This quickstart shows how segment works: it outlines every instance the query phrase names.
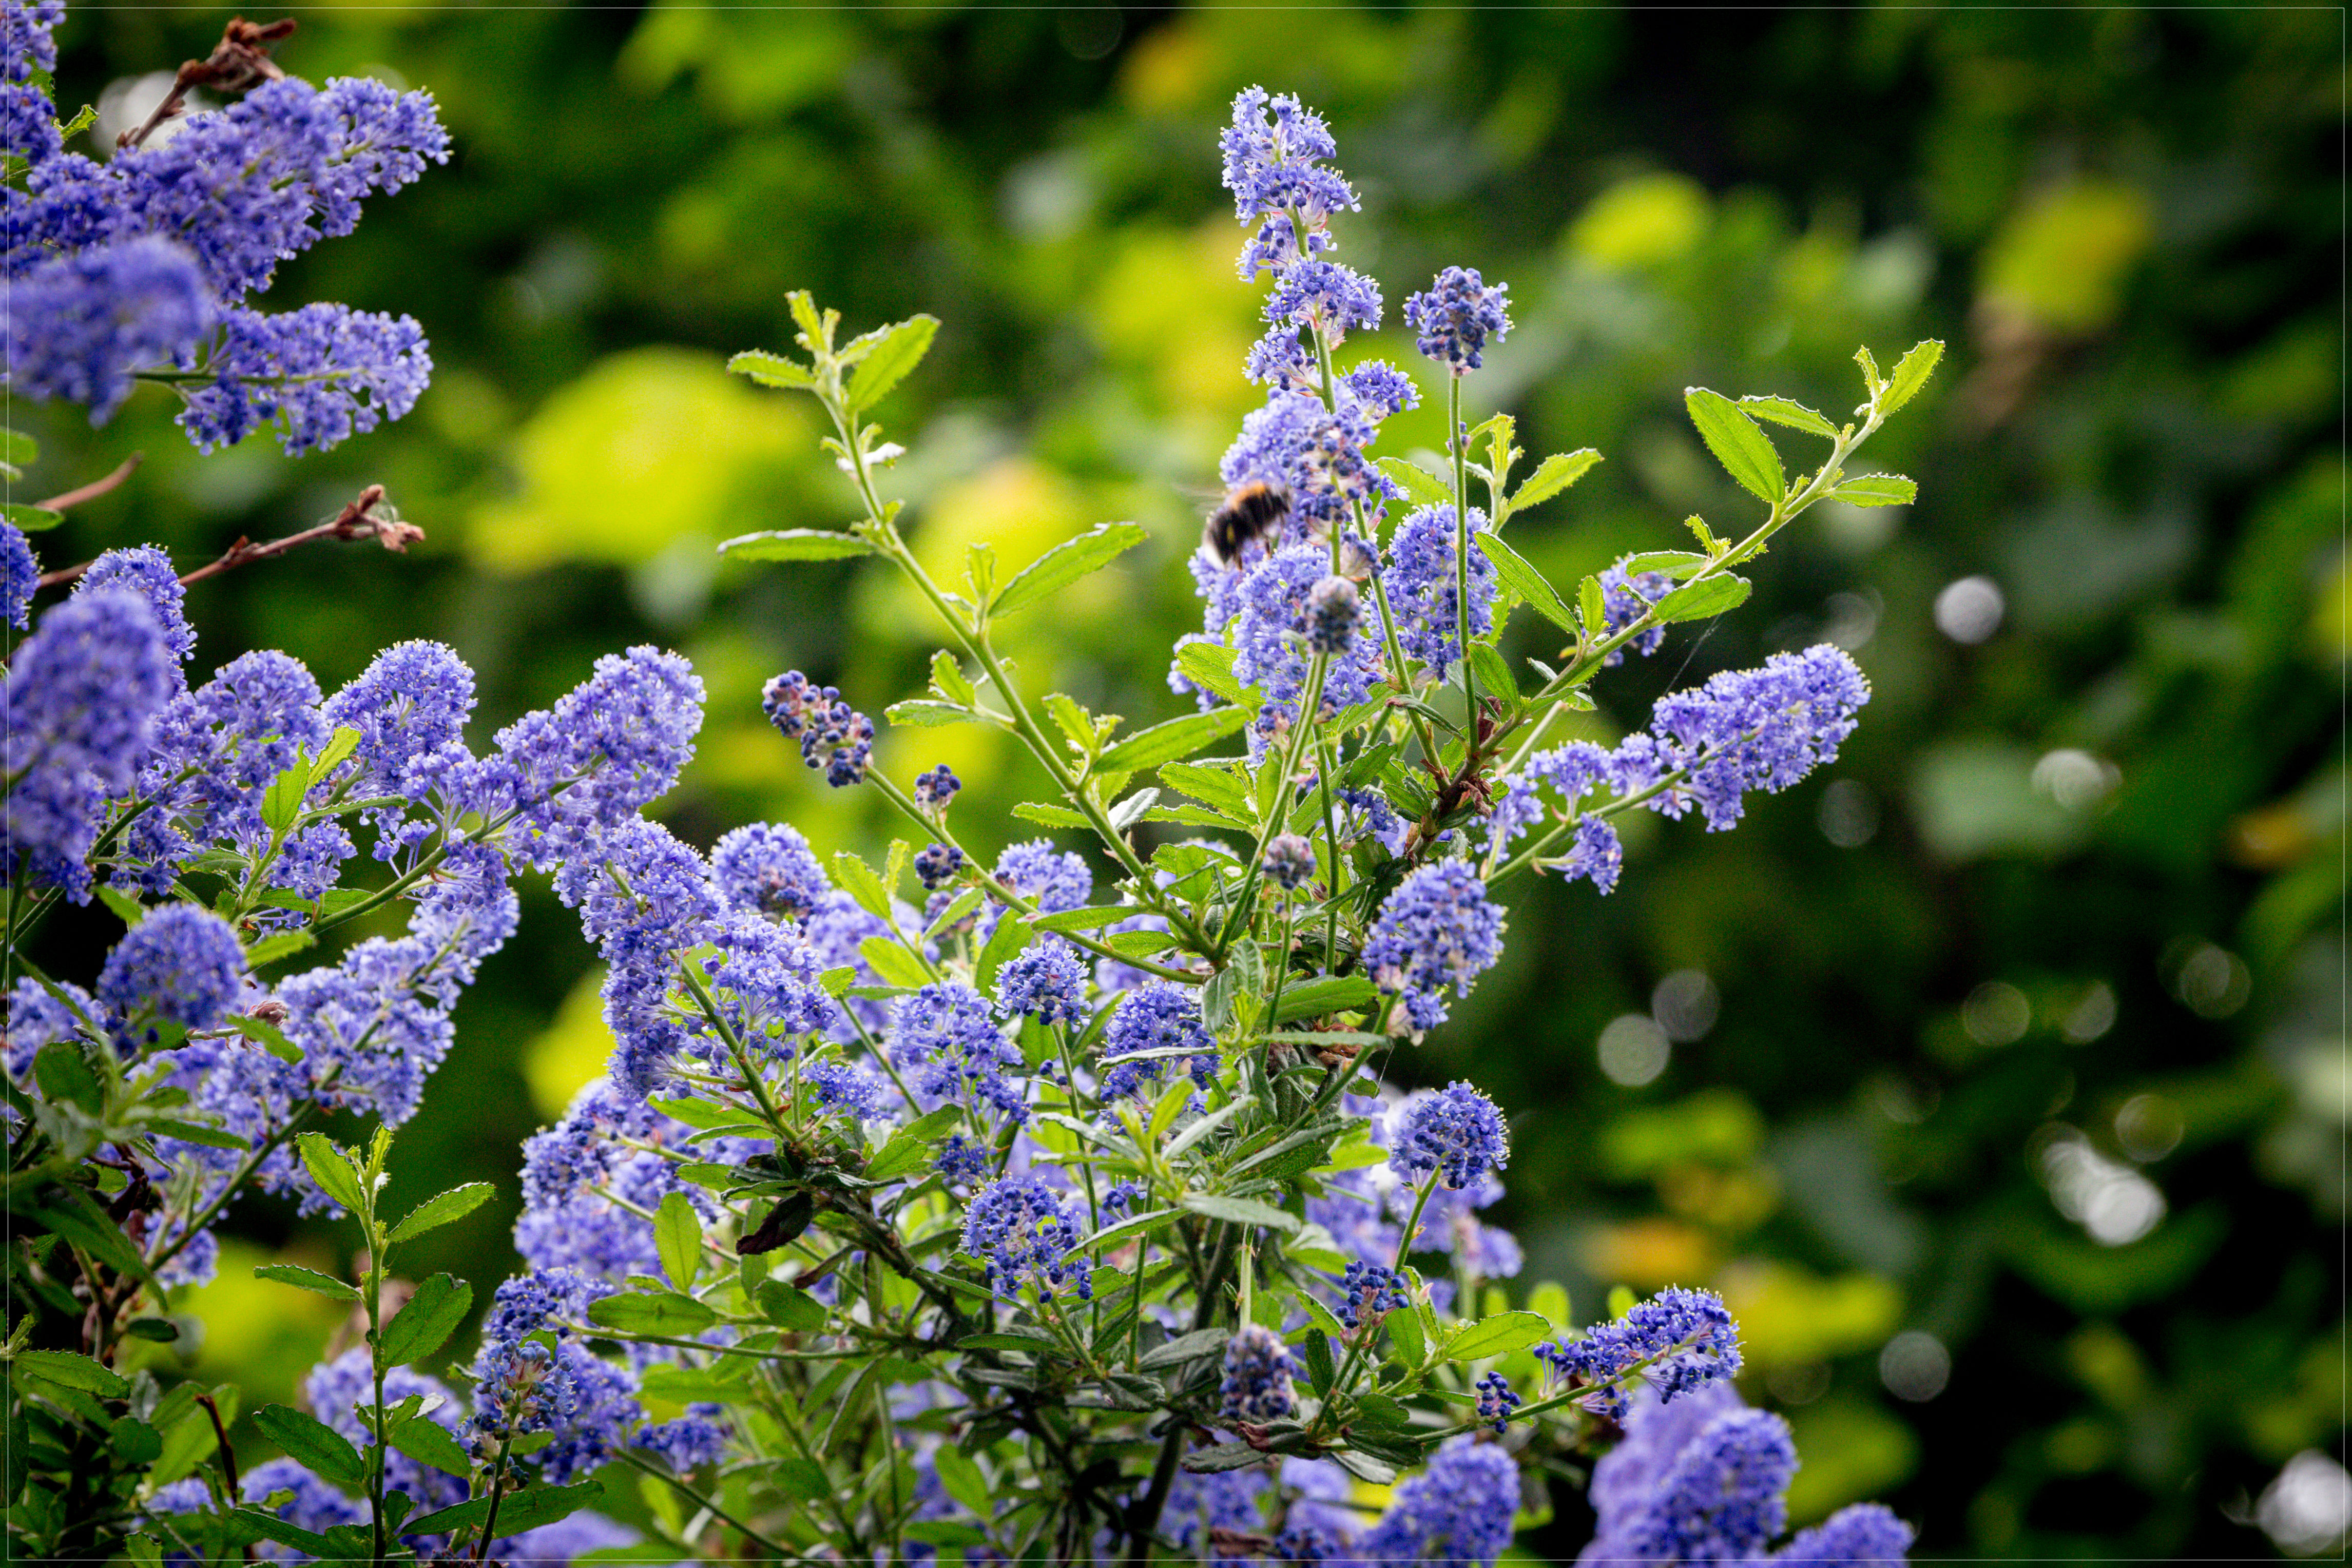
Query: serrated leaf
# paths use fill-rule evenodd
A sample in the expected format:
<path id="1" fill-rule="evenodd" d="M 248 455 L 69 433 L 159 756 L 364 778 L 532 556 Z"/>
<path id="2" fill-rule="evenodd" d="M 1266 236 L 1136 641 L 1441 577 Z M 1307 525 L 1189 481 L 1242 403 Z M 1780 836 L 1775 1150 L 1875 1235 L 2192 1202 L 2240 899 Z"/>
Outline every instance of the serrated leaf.
<path id="1" fill-rule="evenodd" d="M 1097 772 L 1139 771 L 1182 759 L 1243 727 L 1250 716 L 1237 706 L 1214 708 L 1170 720 L 1133 734 L 1107 749 L 1096 762 Z"/>
<path id="2" fill-rule="evenodd" d="M 1380 994 L 1372 981 L 1362 976 L 1322 977 L 1292 985 L 1285 988 L 1276 1023 L 1285 1023 L 1319 1017 L 1329 1013 L 1356 1009 L 1370 1005 Z"/>
<path id="3" fill-rule="evenodd" d="M 599 1500 L 604 1493 L 601 1483 L 592 1479 L 563 1487 L 533 1486 L 502 1495 L 495 1527 L 502 1537 L 509 1532 L 518 1534 L 560 1520 Z M 404 1536 L 449 1533 L 483 1523 L 488 1513 L 489 1498 L 483 1496 L 406 1521 L 400 1529 Z"/>
<path id="4" fill-rule="evenodd" d="M 1182 1207 L 1205 1217 L 1234 1224 L 1267 1227 L 1294 1233 L 1301 1224 L 1297 1217 L 1262 1202 L 1221 1195 L 1186 1193 L 1179 1199 Z"/>
<path id="5" fill-rule="evenodd" d="M 1685 392 L 1686 409 L 1706 446 L 1738 484 L 1769 504 L 1777 504 L 1786 493 L 1786 479 L 1778 454 L 1755 422 L 1728 398 L 1706 388 L 1688 388 Z"/>
<path id="6" fill-rule="evenodd" d="M 1890 413 L 1905 406 L 1927 383 L 1940 361 L 1945 347 L 1941 340 L 1927 340 L 1916 344 L 1904 355 L 1888 380 L 1881 402 L 1881 412 Z"/>
<path id="7" fill-rule="evenodd" d="M 435 1274 L 419 1283 L 406 1305 L 380 1331 L 379 1357 L 387 1365 L 404 1365 L 439 1351 L 467 1314 L 472 1301 L 472 1286 L 446 1273 Z"/>
<path id="8" fill-rule="evenodd" d="M 348 725 L 337 728 L 315 761 L 313 767 L 313 779 L 323 779 L 354 752 L 364 737 L 360 730 Z"/>
<path id="9" fill-rule="evenodd" d="M 1542 574 L 1508 545 L 1489 530 L 1474 535 L 1475 544 L 1494 565 L 1503 584 L 1560 628 L 1573 633 L 1577 629 L 1570 613 Z"/>
<path id="10" fill-rule="evenodd" d="M 1751 583 L 1728 572 L 1720 572 L 1686 583 L 1658 600 L 1654 610 L 1659 622 L 1667 622 L 1712 618 L 1739 605 L 1749 596 Z"/>
<path id="11" fill-rule="evenodd" d="M 1193 1450 L 1184 1455 L 1181 1467 L 1190 1473 L 1213 1474 L 1245 1469 L 1269 1461 L 1268 1454 L 1245 1443 L 1233 1441 Z"/>
<path id="12" fill-rule="evenodd" d="M 1249 699 L 1249 691 L 1232 674 L 1235 656 L 1234 650 L 1221 643 L 1202 640 L 1188 643 L 1177 649 L 1176 666 L 1192 684 L 1238 706 L 1254 708 L 1256 705 Z"/>
<path id="13" fill-rule="evenodd" d="M 1077 829 L 1090 827 L 1090 821 L 1084 814 L 1066 807 L 1043 802 L 1023 802 L 1013 807 L 1013 816 L 1045 826 Z"/>
<path id="14" fill-rule="evenodd" d="M 303 1060 L 303 1052 L 276 1026 L 263 1019 L 244 1015 L 233 1015 L 228 1021 L 238 1032 L 286 1062 L 296 1065 Z"/>
<path id="15" fill-rule="evenodd" d="M 1490 1316 L 1459 1329 L 1445 1344 L 1444 1353 L 1449 1359 L 1466 1362 L 1505 1354 L 1529 1346 L 1552 1334 L 1550 1323 L 1541 1315 L 1532 1312 L 1516 1311 Z"/>
<path id="16" fill-rule="evenodd" d="M 700 1270 L 703 1234 L 700 1218 L 690 1199 L 682 1192 L 673 1191 L 663 1196 L 653 1226 L 658 1258 L 670 1281 L 680 1290 L 690 1289 Z"/>
<path id="17" fill-rule="evenodd" d="M 858 952 L 876 975 L 887 984 L 909 988 L 919 988 L 930 982 L 932 977 L 920 962 L 894 939 L 883 936 L 870 936 L 859 942 Z"/>
<path id="18" fill-rule="evenodd" d="M 850 893 L 859 905 L 887 923 L 893 921 L 893 910 L 888 892 L 877 873 L 852 852 L 843 851 L 832 856 L 831 867 L 835 884 Z"/>
<path id="19" fill-rule="evenodd" d="M 788 389 L 813 389 L 816 384 L 816 378 L 811 370 L 782 355 L 763 350 L 745 350 L 731 356 L 727 364 L 728 371 L 746 376 L 762 386 Z"/>
<path id="20" fill-rule="evenodd" d="M 305 1468 L 326 1481 L 347 1491 L 359 1490 L 365 1482 L 365 1468 L 356 1448 L 340 1433 L 309 1415 L 282 1405 L 268 1405 L 255 1411 L 254 1419 L 263 1435 Z"/>
<path id="21" fill-rule="evenodd" d="M 919 314 L 881 330 L 879 340 L 861 359 L 845 391 L 851 408 L 862 410 L 874 406 L 921 361 L 928 352 L 940 326 L 939 319 L 927 314 Z"/>
<path id="22" fill-rule="evenodd" d="M 1052 549 L 1024 568 L 998 593 L 988 608 L 991 616 L 1010 614 L 1041 601 L 1104 566 L 1147 538 L 1147 531 L 1138 523 L 1123 521 L 1102 524 Z"/>
<path id="23" fill-rule="evenodd" d="M 1704 553 L 1685 551 L 1652 551 L 1640 553 L 1624 559 L 1624 569 L 1630 576 L 1661 572 L 1677 580 L 1686 579 L 1716 559 Z"/>
<path id="24" fill-rule="evenodd" d="M 1863 475 L 1844 481 L 1829 493 L 1829 498 L 1864 507 L 1908 505 L 1916 500 L 1916 483 L 1906 476 L 1883 474 Z"/>
<path id="25" fill-rule="evenodd" d="M 710 1307 L 693 1298 L 674 1292 L 635 1291 L 604 1297 L 590 1303 L 587 1313 L 591 1323 L 626 1333 L 652 1334 L 666 1337 L 689 1337 L 709 1327 L 718 1319 Z"/>
<path id="26" fill-rule="evenodd" d="M 915 698 L 894 703 L 885 709 L 885 716 L 893 726 L 911 727 L 936 727 L 962 723 L 981 722 L 978 715 L 954 705 L 929 699 Z"/>
<path id="27" fill-rule="evenodd" d="M 435 1196 L 419 1204 L 391 1230 L 388 1241 L 399 1243 L 464 1217 L 495 1196 L 496 1188 L 491 1183 L 467 1183 Z"/>
<path id="28" fill-rule="evenodd" d="M 1596 449 L 1586 448 L 1569 454 L 1555 454 L 1546 457 L 1508 499 L 1508 510 L 1511 516 L 1563 492 L 1604 458 Z"/>
<path id="29" fill-rule="evenodd" d="M 298 1134 L 298 1146 L 306 1168 L 315 1185 L 329 1198 L 351 1213 L 359 1214 L 365 1207 L 360 1176 L 349 1162 L 344 1153 L 321 1133 L 307 1132 Z"/>
<path id="30" fill-rule="evenodd" d="M 850 559 L 873 553 L 874 547 L 858 536 L 842 531 L 817 529 L 782 529 L 751 533 L 726 539 L 718 548 L 720 554 L 741 559 L 772 561 L 825 561 Z"/>
<path id="31" fill-rule="evenodd" d="M 291 1264 L 272 1264 L 255 1267 L 255 1278 L 288 1284 L 341 1301 L 357 1301 L 362 1297 L 359 1290 L 343 1281 L 319 1271 Z"/>
<path id="32" fill-rule="evenodd" d="M 22 533 L 30 534 L 55 528 L 65 519 L 62 512 L 22 503 L 0 504 L 0 518 L 16 527 Z"/>
<path id="33" fill-rule="evenodd" d="M 1833 440 L 1837 438 L 1838 430 L 1821 413 L 1792 400 L 1772 395 L 1750 395 L 1739 399 L 1738 407 L 1753 416 Z"/>
<path id="34" fill-rule="evenodd" d="M 27 1350 L 17 1353 L 11 1365 L 64 1387 L 106 1398 L 123 1398 L 131 1392 L 126 1380 L 91 1357 L 79 1353 L 50 1350 Z"/>
<path id="35" fill-rule="evenodd" d="M 1452 486 L 1419 465 L 1402 457 L 1391 455 L 1378 459 L 1377 465 L 1381 473 L 1396 484 L 1413 506 L 1449 505 L 1454 500 Z"/>
<path id="36" fill-rule="evenodd" d="M 977 702 L 977 692 L 972 683 L 965 676 L 956 657 L 945 649 L 934 653 L 930 667 L 930 680 L 935 690 L 949 702 L 969 706 Z"/>

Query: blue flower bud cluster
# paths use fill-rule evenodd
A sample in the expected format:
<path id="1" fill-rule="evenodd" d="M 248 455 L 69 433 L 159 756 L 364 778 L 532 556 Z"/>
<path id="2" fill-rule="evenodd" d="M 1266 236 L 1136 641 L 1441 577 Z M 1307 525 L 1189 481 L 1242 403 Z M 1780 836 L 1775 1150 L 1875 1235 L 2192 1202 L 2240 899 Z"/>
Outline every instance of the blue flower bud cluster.
<path id="1" fill-rule="evenodd" d="M 1501 1171 L 1508 1162 L 1507 1134 L 1500 1111 L 1489 1098 L 1467 1082 L 1456 1081 L 1442 1092 L 1423 1092 L 1409 1098 L 1391 1121 L 1389 1166 L 1404 1182 L 1416 1183 L 1433 1173 L 1447 1189 L 1469 1189 L 1489 1172 Z"/>
<path id="2" fill-rule="evenodd" d="M 1423 355 L 1447 364 L 1456 376 L 1483 367 L 1483 350 L 1489 338 L 1500 342 L 1509 330 L 1507 284 L 1486 285 L 1477 270 L 1451 265 L 1438 273 L 1429 290 L 1408 297 L 1404 308 L 1406 321 L 1416 330 L 1416 346 Z"/>
<path id="3" fill-rule="evenodd" d="M 1261 1427 L 1290 1416 L 1297 1406 L 1292 1381 L 1301 1372 L 1279 1334 L 1257 1322 L 1242 1324 L 1229 1340 L 1223 1360 L 1223 1377 L 1220 1389 L 1223 1416 L 1230 1421 Z"/>
<path id="4" fill-rule="evenodd" d="M 1401 1274 L 1388 1266 L 1358 1259 L 1348 1263 L 1341 1284 L 1344 1299 L 1340 1312 L 1341 1322 L 1349 1330 L 1363 1330 L 1389 1312 L 1409 1309 L 1411 1300 Z"/>
<path id="5" fill-rule="evenodd" d="M 824 772 L 828 784 L 839 789 L 863 780 L 875 734 L 872 721 L 843 701 L 837 688 L 817 686 L 799 671 L 788 671 L 770 680 L 763 692 L 763 712 L 786 737 L 799 740 L 804 763 Z"/>
<path id="6" fill-rule="evenodd" d="M 1500 959 L 1503 912 L 1489 899 L 1484 883 L 1465 862 L 1451 860 L 1432 862 L 1410 873 L 1381 906 L 1363 950 L 1364 966 L 1382 990 L 1401 998 L 1414 1030 L 1426 1030 L 1446 1020 L 1446 992 L 1465 996 L 1475 978 Z"/>
<path id="7" fill-rule="evenodd" d="M 1007 1177 L 988 1185 L 974 1196 L 967 1208 L 961 1240 L 964 1252 L 983 1263 L 991 1289 L 1011 1300 L 1026 1286 L 1042 1298 L 1054 1298 L 1066 1291 L 1082 1300 L 1092 1298 L 1091 1266 L 1078 1248 L 1083 1238 L 1080 1218 L 1060 1193 L 1034 1177 Z"/>
<path id="8" fill-rule="evenodd" d="M 1198 991 L 1163 980 L 1152 980 L 1121 998 L 1105 1029 L 1099 1092 L 1106 1103 L 1142 1093 L 1162 1082 L 1171 1070 L 1189 1075 L 1197 1088 L 1208 1088 L 1221 1061 L 1216 1041 L 1203 1024 Z"/>
<path id="9" fill-rule="evenodd" d="M 1391 541 L 1383 584 L 1404 652 L 1432 670 L 1443 670 L 1462 658 L 1460 590 L 1455 510 L 1450 504 L 1416 508 L 1405 517 Z M 1494 566 L 1474 542 L 1469 555 L 1468 603 L 1472 637 L 1484 637 L 1491 628 L 1496 579 Z M 1475 507 L 1469 513 L 1468 530 L 1474 541 L 1487 525 L 1485 514 Z"/>
<path id="10" fill-rule="evenodd" d="M 1741 1361 L 1737 1327 L 1719 1296 L 1706 1291 L 1674 1288 L 1633 1307 L 1623 1318 L 1594 1327 L 1580 1339 L 1538 1344 L 1536 1353 L 1563 1382 L 1594 1389 L 1581 1403 L 1597 1413 L 1621 1421 L 1630 1406 L 1629 1380 L 1637 1376 L 1654 1388 L 1663 1403 L 1738 1372 Z"/>

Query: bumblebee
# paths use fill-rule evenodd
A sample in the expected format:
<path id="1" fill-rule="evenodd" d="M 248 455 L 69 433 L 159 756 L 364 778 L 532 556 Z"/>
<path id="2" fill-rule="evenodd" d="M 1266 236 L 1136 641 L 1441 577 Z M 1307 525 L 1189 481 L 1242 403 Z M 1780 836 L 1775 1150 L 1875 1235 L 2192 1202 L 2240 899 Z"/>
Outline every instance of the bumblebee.
<path id="1" fill-rule="evenodd" d="M 1247 544 L 1275 533 L 1290 514 L 1290 499 L 1284 491 L 1265 482 L 1251 482 L 1233 490 L 1215 512 L 1210 515 L 1203 527 L 1202 548 L 1223 565 L 1234 565 Z"/>

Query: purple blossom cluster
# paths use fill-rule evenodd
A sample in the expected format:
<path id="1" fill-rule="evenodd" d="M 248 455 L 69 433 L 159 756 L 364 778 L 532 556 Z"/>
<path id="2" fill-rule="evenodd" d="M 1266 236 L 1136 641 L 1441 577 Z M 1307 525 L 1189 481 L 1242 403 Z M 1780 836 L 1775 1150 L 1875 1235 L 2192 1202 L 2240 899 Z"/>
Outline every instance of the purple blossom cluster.
<path id="1" fill-rule="evenodd" d="M 1463 580 L 1458 563 L 1455 509 L 1450 504 L 1415 508 L 1399 527 L 1389 546 L 1390 564 L 1383 573 L 1383 584 L 1404 652 L 1432 670 L 1441 672 L 1462 658 L 1460 591 Z M 1491 629 L 1496 579 L 1494 566 L 1474 544 L 1470 551 L 1467 592 L 1471 635 L 1480 639 Z M 1467 527 L 1473 540 L 1486 528 L 1486 514 L 1472 507 Z"/>
<path id="2" fill-rule="evenodd" d="M 772 678 L 763 690 L 763 712 L 784 737 L 799 741 L 804 763 L 824 772 L 829 784 L 839 789 L 863 780 L 875 734 L 871 720 L 842 700 L 838 688 L 818 686 L 799 671 L 788 671 Z"/>
<path id="3" fill-rule="evenodd" d="M 1079 1245 L 1083 1236 L 1078 1217 L 1061 1192 L 1033 1177 L 1006 1177 L 982 1188 L 968 1204 L 961 1239 L 963 1252 L 983 1263 L 991 1289 L 1007 1299 L 1016 1299 L 1025 1285 L 1047 1300 L 1069 1291 L 1082 1301 L 1092 1297 L 1091 1268 Z"/>
<path id="4" fill-rule="evenodd" d="M 1491 1099 L 1466 1082 L 1456 1081 L 1443 1091 L 1420 1092 L 1407 1099 L 1390 1120 L 1390 1166 L 1404 1182 L 1416 1183 L 1433 1174 L 1448 1190 L 1470 1189 L 1489 1173 L 1503 1169 L 1508 1162 L 1508 1134 L 1501 1113 Z"/>
<path id="5" fill-rule="evenodd" d="M 1223 1360 L 1223 1378 L 1220 1387 L 1222 1415 L 1230 1421 L 1261 1427 L 1293 1415 L 1297 1404 L 1291 1381 L 1302 1373 L 1279 1334 L 1259 1323 L 1248 1322 L 1237 1329 L 1228 1343 Z"/>
<path id="6" fill-rule="evenodd" d="M 1591 1388 L 1581 1403 L 1598 1413 L 1621 1421 L 1630 1406 L 1629 1382 L 1636 1376 L 1651 1385 L 1664 1403 L 1738 1372 L 1741 1363 L 1737 1327 L 1719 1296 L 1706 1291 L 1672 1288 L 1636 1306 L 1619 1320 L 1594 1327 L 1580 1339 L 1539 1344 L 1535 1353 L 1552 1368 L 1554 1375 L 1573 1386 Z"/>
<path id="7" fill-rule="evenodd" d="M 1490 900 L 1484 883 L 1465 862 L 1449 860 L 1434 862 L 1410 873 L 1382 904 L 1363 948 L 1363 964 L 1382 990 L 1402 998 L 1413 1029 L 1425 1031 L 1446 1020 L 1446 993 L 1465 997 L 1476 978 L 1499 959 L 1504 925 L 1502 910 Z"/>
<path id="8" fill-rule="evenodd" d="M 1486 285 L 1477 270 L 1451 265 L 1437 274 L 1429 290 L 1408 297 L 1404 309 L 1407 323 L 1415 329 L 1418 351 L 1448 366 L 1456 377 L 1483 367 L 1483 350 L 1490 338 L 1500 342 L 1509 330 L 1507 284 Z"/>
<path id="9" fill-rule="evenodd" d="M 1324 653 L 1324 671 L 1316 716 L 1325 718 L 1364 700 L 1381 673 L 1376 629 L 1364 623 L 1372 617 L 1333 614 L 1325 583 L 1340 583 L 1353 609 L 1353 585 L 1328 574 L 1328 550 L 1310 542 L 1282 549 L 1250 569 L 1240 581 L 1239 615 L 1233 631 L 1235 679 L 1263 688 L 1266 697 L 1251 731 L 1255 745 L 1270 742 L 1297 722 L 1311 673 L 1311 653 Z"/>
<path id="10" fill-rule="evenodd" d="M 1189 1076 L 1198 1089 L 1208 1088 L 1221 1061 L 1216 1041 L 1204 1025 L 1198 991 L 1166 980 L 1152 980 L 1120 998 L 1104 1031 L 1099 1093 L 1106 1104 L 1155 1089 L 1172 1071 Z"/>
<path id="11" fill-rule="evenodd" d="M 103 163 L 63 151 L 51 99 L 31 79 L 56 63 L 49 31 L 63 16 L 58 5 L 8 5 L 0 115 L 10 152 L 26 163 L 26 188 L 8 201 L 0 320 L 7 386 L 27 397 L 79 402 L 103 423 L 144 375 L 171 382 L 187 402 L 179 422 L 200 449 L 232 444 L 273 421 L 291 454 L 331 446 L 412 408 L 433 368 L 416 322 L 321 303 L 274 317 L 249 308 L 248 298 L 269 287 L 280 261 L 354 228 L 366 197 L 406 186 L 450 152 L 431 97 L 364 78 L 337 78 L 320 89 L 290 78 L 265 81 L 226 109 L 187 116 L 171 137 L 121 150 Z"/>

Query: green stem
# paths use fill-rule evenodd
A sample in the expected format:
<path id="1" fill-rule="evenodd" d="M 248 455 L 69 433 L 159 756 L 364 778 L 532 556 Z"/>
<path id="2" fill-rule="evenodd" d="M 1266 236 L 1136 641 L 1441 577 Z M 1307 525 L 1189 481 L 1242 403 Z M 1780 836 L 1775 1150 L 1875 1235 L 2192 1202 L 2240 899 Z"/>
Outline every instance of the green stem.
<path id="1" fill-rule="evenodd" d="M 616 1451 L 616 1457 L 638 1470 L 670 1486 L 697 1507 L 742 1534 L 751 1542 L 779 1559 L 796 1555 L 791 1549 L 762 1533 L 721 1508 L 714 1500 L 654 1466 L 635 1451 L 625 1447 Z"/>
<path id="2" fill-rule="evenodd" d="M 1448 373 L 1449 446 L 1453 454 L 1457 559 L 1456 601 L 1457 636 L 1467 714 L 1465 733 L 1468 753 L 1465 762 L 1475 760 L 1480 708 L 1470 656 L 1471 632 L 1468 612 L 1469 542 L 1466 465 L 1466 437 L 1461 415 L 1463 375 Z"/>

